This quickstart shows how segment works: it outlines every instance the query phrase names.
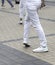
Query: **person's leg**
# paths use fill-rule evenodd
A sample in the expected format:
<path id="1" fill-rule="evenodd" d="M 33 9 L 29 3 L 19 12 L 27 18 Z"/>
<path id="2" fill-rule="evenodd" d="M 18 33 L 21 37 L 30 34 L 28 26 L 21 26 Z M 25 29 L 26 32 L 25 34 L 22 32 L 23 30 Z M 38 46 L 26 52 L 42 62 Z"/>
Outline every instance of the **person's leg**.
<path id="1" fill-rule="evenodd" d="M 1 6 L 4 6 L 4 0 L 1 0 L 2 4 Z"/>
<path id="2" fill-rule="evenodd" d="M 10 7 L 14 7 L 14 6 L 11 1 L 12 0 L 7 0 L 7 2 L 12 6 Z"/>
<path id="3" fill-rule="evenodd" d="M 36 49 L 32 50 L 35 52 L 43 52 L 48 51 L 47 45 L 47 41 L 45 35 L 45 34 L 41 25 L 39 19 L 38 14 L 36 14 L 37 15 L 34 17 L 38 19 L 34 19 L 33 24 L 35 25 L 34 29 L 35 27 L 37 34 L 38 32 L 38 36 L 40 41 L 40 47 Z M 33 14 L 35 14 L 34 12 Z"/>
<path id="4" fill-rule="evenodd" d="M 19 12 L 20 22 L 18 23 L 22 24 L 23 18 L 24 17 L 23 12 L 23 6 L 24 8 L 22 1 L 23 0 L 20 0 L 19 8 Z"/>
<path id="5" fill-rule="evenodd" d="M 34 27 L 36 29 L 36 32 L 38 33 L 38 36 L 40 41 L 40 46 L 42 47 L 38 49 L 34 49 L 33 51 L 35 52 L 39 52 L 40 51 L 40 52 L 48 51 L 48 48 L 47 48 L 47 41 L 46 40 L 45 34 L 39 20 L 39 17 L 37 13 L 37 9 L 39 8 L 35 6 L 32 7 L 32 5 L 30 7 L 28 7 L 28 15 L 29 15 L 29 17 L 30 18 L 33 25 L 34 25 Z M 32 7 L 32 8 L 31 7 Z M 37 8 L 37 9 L 36 9 Z"/>
<path id="6" fill-rule="evenodd" d="M 38 35 L 40 42 L 40 47 L 36 49 L 32 50 L 35 52 L 41 52 L 48 51 L 47 45 L 47 41 L 45 35 L 45 34 L 41 25 L 39 21 L 38 21 L 33 24 L 35 24 L 35 28 L 38 34 Z M 43 50 L 43 48 L 44 48 L 44 49 Z"/>
<path id="7" fill-rule="evenodd" d="M 30 47 L 30 45 L 28 43 L 28 38 L 30 26 L 30 20 L 27 15 L 26 18 L 24 22 L 24 33 L 23 42 L 25 46 L 26 44 L 26 47 Z"/>
<path id="8" fill-rule="evenodd" d="M 25 4 L 23 0 L 20 0 L 19 9 L 19 10 L 20 22 L 18 23 L 22 24 L 23 23 L 23 19 L 25 15 Z"/>

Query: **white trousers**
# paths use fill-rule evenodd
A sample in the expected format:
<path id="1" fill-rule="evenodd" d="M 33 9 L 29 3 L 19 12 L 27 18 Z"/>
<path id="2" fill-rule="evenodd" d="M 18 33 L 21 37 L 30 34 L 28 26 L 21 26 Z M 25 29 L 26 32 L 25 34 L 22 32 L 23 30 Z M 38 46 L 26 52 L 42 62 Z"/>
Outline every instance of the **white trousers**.
<path id="1" fill-rule="evenodd" d="M 31 23 L 33 24 L 31 25 L 33 25 L 35 29 L 38 34 L 38 35 L 40 42 L 41 47 L 42 46 L 46 46 L 47 44 L 47 43 L 46 39 L 45 34 L 39 20 L 38 11 L 37 13 L 39 6 L 40 8 L 41 2 L 37 2 L 36 4 L 36 1 L 34 5 L 34 3 L 27 2 L 26 6 L 27 10 L 27 14 L 24 22 L 24 38 L 22 39 L 24 39 L 23 43 L 28 43 L 28 39 L 29 31 Z"/>
<path id="2" fill-rule="evenodd" d="M 19 9 L 19 15 L 21 19 L 22 17 L 22 20 L 25 15 L 25 4 L 26 0 L 20 0 Z"/>

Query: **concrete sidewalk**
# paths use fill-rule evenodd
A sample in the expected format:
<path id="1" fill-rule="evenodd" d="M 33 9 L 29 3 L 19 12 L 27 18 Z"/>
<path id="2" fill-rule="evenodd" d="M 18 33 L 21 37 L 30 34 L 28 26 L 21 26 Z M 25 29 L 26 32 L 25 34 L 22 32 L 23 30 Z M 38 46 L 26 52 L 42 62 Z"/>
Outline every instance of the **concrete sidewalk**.
<path id="1" fill-rule="evenodd" d="M 53 65 L 49 63 L 40 59 L 34 57 L 30 55 L 26 54 L 25 53 L 10 47 L 2 44 L 0 44 L 0 65 Z"/>
<path id="2" fill-rule="evenodd" d="M 40 20 L 45 32 L 46 36 L 48 42 L 49 52 L 45 53 L 33 53 L 32 51 L 33 49 L 38 47 L 39 45 L 39 41 L 37 35 L 36 37 L 36 33 L 34 29 L 33 28 L 32 26 L 31 29 L 29 37 L 30 37 L 29 44 L 31 44 L 31 47 L 27 49 L 25 48 L 24 47 L 22 43 L 23 41 L 23 25 L 19 25 L 18 22 L 19 24 L 19 5 L 15 5 L 15 4 L 14 2 L 15 8 L 15 9 L 10 8 L 10 5 L 6 2 L 5 6 L 3 9 L 0 5 L 0 46 L 2 43 L 2 47 L 3 45 L 7 46 L 6 50 L 8 47 L 13 48 L 18 51 L 17 52 L 21 51 L 19 52 L 24 52 L 25 54 L 23 55 L 27 54 L 34 57 L 49 63 L 50 64 L 55 65 L 55 6 L 50 5 L 46 5 L 46 7 L 40 10 L 39 11 Z M 0 59 L 0 64 L 2 60 Z M 15 64 L 18 65 L 18 64 L 19 63 Z M 1 46 L 0 48 L 2 48 Z M 11 63 L 10 65 L 12 65 Z M 2 50 L 1 51 L 2 53 Z M 1 55 L 0 57 L 1 58 Z"/>

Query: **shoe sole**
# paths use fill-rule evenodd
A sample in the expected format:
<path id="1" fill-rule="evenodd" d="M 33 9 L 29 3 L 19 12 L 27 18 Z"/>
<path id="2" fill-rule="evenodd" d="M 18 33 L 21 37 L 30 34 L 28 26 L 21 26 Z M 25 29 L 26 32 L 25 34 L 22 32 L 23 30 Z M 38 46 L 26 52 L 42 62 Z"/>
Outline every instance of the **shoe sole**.
<path id="1" fill-rule="evenodd" d="M 43 53 L 48 52 L 50 51 L 32 51 L 35 53 Z"/>
<path id="2" fill-rule="evenodd" d="M 21 25 L 24 23 L 19 23 Z"/>
<path id="3" fill-rule="evenodd" d="M 27 48 L 31 46 L 25 43 L 22 44 L 25 45 L 26 49 Z"/>

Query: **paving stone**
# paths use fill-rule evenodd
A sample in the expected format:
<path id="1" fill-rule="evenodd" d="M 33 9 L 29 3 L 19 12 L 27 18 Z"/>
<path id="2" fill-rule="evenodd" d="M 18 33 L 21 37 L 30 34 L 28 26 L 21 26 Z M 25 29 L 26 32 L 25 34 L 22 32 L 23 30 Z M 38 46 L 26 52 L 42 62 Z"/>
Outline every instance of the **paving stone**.
<path id="1" fill-rule="evenodd" d="M 0 44 L 0 65 L 52 65 L 47 62 L 41 60 L 37 58 L 31 56 L 27 54 L 25 54 L 25 53 L 10 47 L 2 44 Z"/>

